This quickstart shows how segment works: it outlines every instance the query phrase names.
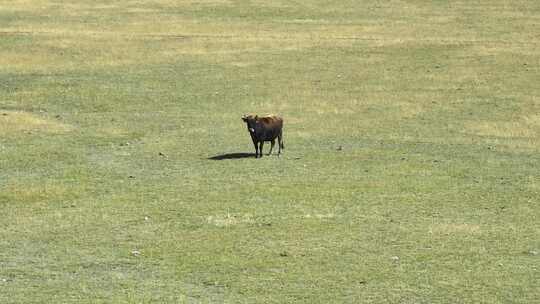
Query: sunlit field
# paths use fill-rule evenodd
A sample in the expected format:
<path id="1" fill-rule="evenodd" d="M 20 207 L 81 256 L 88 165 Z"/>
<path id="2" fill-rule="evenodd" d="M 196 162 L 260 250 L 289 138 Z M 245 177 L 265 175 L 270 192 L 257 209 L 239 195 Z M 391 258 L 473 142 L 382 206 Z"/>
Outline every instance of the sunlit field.
<path id="1" fill-rule="evenodd" d="M 203 1 L 96 1 L 0 0 L 0 303 L 524 303 L 539 303 L 540 287 L 540 1 L 307 1 Z M 247 113 L 282 115 L 284 117 L 284 154 L 257 158 L 242 116 Z"/>

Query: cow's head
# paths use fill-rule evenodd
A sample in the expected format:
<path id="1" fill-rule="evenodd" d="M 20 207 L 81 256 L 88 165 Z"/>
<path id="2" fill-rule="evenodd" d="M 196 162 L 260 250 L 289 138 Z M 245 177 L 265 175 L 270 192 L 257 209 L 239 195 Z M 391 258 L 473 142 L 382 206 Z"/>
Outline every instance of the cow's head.
<path id="1" fill-rule="evenodd" d="M 255 131 L 255 127 L 258 122 L 258 116 L 256 115 L 249 115 L 247 114 L 242 116 L 242 120 L 247 124 L 247 127 L 250 133 L 254 133 Z"/>

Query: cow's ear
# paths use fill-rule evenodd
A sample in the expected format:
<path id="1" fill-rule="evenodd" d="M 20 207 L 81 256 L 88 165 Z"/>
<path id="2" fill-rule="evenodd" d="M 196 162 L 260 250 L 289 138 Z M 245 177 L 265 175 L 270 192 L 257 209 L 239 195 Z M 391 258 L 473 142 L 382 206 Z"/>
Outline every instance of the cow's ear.
<path id="1" fill-rule="evenodd" d="M 258 120 L 258 115 L 256 115 L 255 118 L 255 120 Z"/>

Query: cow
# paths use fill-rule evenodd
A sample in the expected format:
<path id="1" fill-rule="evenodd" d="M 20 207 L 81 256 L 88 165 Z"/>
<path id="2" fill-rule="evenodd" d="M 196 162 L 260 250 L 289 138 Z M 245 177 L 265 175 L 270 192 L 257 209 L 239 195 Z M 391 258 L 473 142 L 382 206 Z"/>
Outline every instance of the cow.
<path id="1" fill-rule="evenodd" d="M 262 157 L 263 146 L 265 141 L 271 141 L 271 147 L 268 155 L 271 155 L 275 143 L 275 139 L 278 138 L 278 157 L 281 153 L 281 149 L 284 149 L 282 137 L 283 122 L 282 118 L 274 115 L 270 115 L 262 117 L 255 115 L 245 115 L 241 118 L 246 124 L 256 150 L 255 158 Z"/>

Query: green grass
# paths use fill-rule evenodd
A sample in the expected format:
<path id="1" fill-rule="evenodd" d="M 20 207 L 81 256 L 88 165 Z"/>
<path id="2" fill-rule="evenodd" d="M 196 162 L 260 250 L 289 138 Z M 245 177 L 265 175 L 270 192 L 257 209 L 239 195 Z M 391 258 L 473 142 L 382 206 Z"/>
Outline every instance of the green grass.
<path id="1" fill-rule="evenodd" d="M 0 1 L 0 303 L 533 303 L 540 298 L 540 170 L 539 3 L 532 1 L 316 1 Z M 285 120 L 283 156 L 211 160 L 216 155 L 255 152 L 240 117 L 248 112 L 281 114 Z"/>

